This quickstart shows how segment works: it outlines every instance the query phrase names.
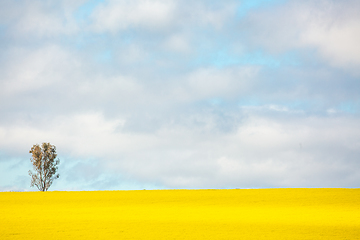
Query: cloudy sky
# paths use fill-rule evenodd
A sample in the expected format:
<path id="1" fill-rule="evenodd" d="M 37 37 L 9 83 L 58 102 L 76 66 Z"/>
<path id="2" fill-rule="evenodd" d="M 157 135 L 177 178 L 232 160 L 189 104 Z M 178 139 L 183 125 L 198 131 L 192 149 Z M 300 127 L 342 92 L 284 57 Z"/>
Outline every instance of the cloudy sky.
<path id="1" fill-rule="evenodd" d="M 59 178 L 49 190 L 91 190 L 235 188 L 302 187 L 359 187 L 360 175 L 360 2 L 356 0 L 229 0 L 216 1 L 143 0 L 0 0 L 0 191 L 19 190 L 31 191 L 28 170 L 32 169 L 29 151 L 33 144 L 47 142 L 55 145 L 60 159 Z"/>

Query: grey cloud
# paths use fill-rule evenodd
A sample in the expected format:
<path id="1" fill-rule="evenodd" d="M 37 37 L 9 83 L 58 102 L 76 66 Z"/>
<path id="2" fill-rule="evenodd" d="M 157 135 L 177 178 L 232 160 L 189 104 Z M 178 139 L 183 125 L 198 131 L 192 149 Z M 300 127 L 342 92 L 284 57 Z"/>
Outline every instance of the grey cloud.
<path id="1" fill-rule="evenodd" d="M 58 146 L 62 153 L 68 152 L 73 156 L 96 156 L 91 165 L 81 162 L 67 170 L 65 174 L 73 177 L 77 172 L 78 180 L 67 178 L 68 184 L 86 186 L 78 182 L 88 179 L 95 185 L 109 180 L 114 173 L 120 174 L 126 179 L 135 179 L 140 182 L 151 183 L 167 188 L 258 187 L 290 186 L 313 187 L 336 186 L 355 186 L 359 178 L 357 171 L 359 162 L 355 160 L 359 153 L 360 134 L 355 130 L 359 128 L 357 118 L 349 119 L 342 117 L 297 117 L 291 120 L 287 117 L 276 118 L 247 111 L 247 118 L 242 117 L 230 131 L 215 131 L 220 123 L 200 125 L 196 122 L 184 123 L 180 122 L 176 125 L 163 126 L 155 132 L 145 132 L 131 133 L 123 132 L 117 123 L 110 122 L 100 116 L 80 116 L 76 119 L 60 119 L 62 126 L 55 123 L 56 128 L 43 129 L 15 128 L 6 131 L 8 136 L 21 136 L 22 142 L 15 138 L 13 143 L 1 138 L 2 147 L 6 141 L 9 147 L 16 143 L 20 150 L 29 146 L 34 140 L 47 138 Z M 206 121 L 212 121 L 202 114 L 198 114 Z M 274 109 L 282 115 L 287 113 L 282 113 Z M 109 174 L 102 176 L 104 172 Z"/>
<path id="2" fill-rule="evenodd" d="M 157 137 L 167 140 L 166 151 L 156 149 L 164 145 L 154 145 L 151 149 L 135 153 L 131 158 L 132 162 L 113 162 L 112 164 L 140 179 L 155 180 L 170 188 L 195 186 L 201 188 L 216 186 L 243 187 L 248 186 L 255 187 L 284 186 L 282 187 L 295 186 L 317 187 L 334 185 L 338 186 L 357 185 L 349 179 L 359 179 L 357 171 L 359 162 L 350 160 L 359 152 L 358 144 L 357 119 L 349 120 L 342 118 L 302 118 L 294 120 L 285 119 L 281 121 L 267 117 L 258 117 L 254 116 L 238 125 L 238 130 L 227 133 L 214 134 L 212 130 L 205 133 L 183 129 L 176 132 L 173 127 L 168 133 L 165 129 Z M 333 174 L 337 176 L 339 181 L 334 183 L 331 179 Z"/>

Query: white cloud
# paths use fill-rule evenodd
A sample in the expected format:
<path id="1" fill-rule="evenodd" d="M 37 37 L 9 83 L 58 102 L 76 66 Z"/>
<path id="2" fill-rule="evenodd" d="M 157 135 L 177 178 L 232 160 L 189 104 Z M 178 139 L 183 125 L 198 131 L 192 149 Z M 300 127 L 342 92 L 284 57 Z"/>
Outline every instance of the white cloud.
<path id="1" fill-rule="evenodd" d="M 191 48 L 189 40 L 186 36 L 179 34 L 175 34 L 171 36 L 170 36 L 165 43 L 165 47 L 171 51 L 177 52 L 185 54 L 190 52 L 191 50 Z"/>
<path id="2" fill-rule="evenodd" d="M 292 121 L 287 120 L 281 121 L 265 117 L 251 117 L 244 125 L 240 126 L 237 133 L 230 142 L 225 155 L 217 159 L 217 163 L 220 167 L 219 180 L 222 179 L 234 188 L 237 182 L 242 188 L 251 183 L 259 187 L 275 185 L 288 186 L 341 186 L 351 178 L 356 178 L 360 177 L 352 168 L 357 168 L 358 163 L 350 161 L 351 157 L 347 156 L 351 151 L 353 155 L 360 150 L 358 132 L 351 132 L 357 126 L 356 119 L 350 120 L 343 118 L 333 119 L 327 118 L 308 118 Z M 332 182 L 332 175 L 336 175 L 339 182 Z"/>
<path id="3" fill-rule="evenodd" d="M 300 42 L 306 46 L 313 46 L 319 49 L 319 51 L 324 60 L 329 61 L 332 65 L 348 69 L 354 69 L 360 67 L 360 47 L 358 43 L 360 42 L 360 16 L 351 14 L 352 9 L 346 9 L 348 10 L 341 13 L 343 19 L 337 19 L 334 15 L 338 14 L 337 9 L 339 6 L 334 5 L 332 12 L 326 12 L 324 17 L 320 19 L 315 16 L 310 16 L 310 24 L 306 26 L 301 36 Z"/>
<path id="4" fill-rule="evenodd" d="M 132 132 L 124 131 L 127 118 L 106 119 L 101 113 L 78 114 L 70 116 L 57 117 L 53 119 L 43 119 L 39 126 L 18 122 L 0 127 L 0 143 L 2 151 L 27 152 L 31 144 L 48 141 L 57 146 L 59 157 L 65 159 L 67 177 L 71 171 L 79 171 L 79 179 L 66 179 L 68 185 L 75 186 L 88 186 L 83 181 L 91 179 L 93 185 L 107 187 L 101 184 L 117 174 L 128 181 L 151 184 L 165 188 L 213 188 L 236 187 L 334 187 L 355 186 L 360 177 L 356 170 L 360 165 L 354 158 L 360 151 L 360 136 L 358 120 L 341 117 L 330 118 L 324 117 L 280 118 L 261 115 L 257 112 L 248 112 L 246 117 L 230 132 L 215 131 L 217 123 L 200 127 L 197 122 L 178 121 L 175 125 L 165 121 L 156 132 Z M 73 167 L 68 160 L 69 156 L 79 160 Z M 91 163 L 82 161 L 87 159 L 92 159 Z M 57 186 L 62 189 L 66 186 Z M 187 115 L 187 119 L 193 116 Z"/>
<path id="5" fill-rule="evenodd" d="M 19 2 L 4 0 L 0 6 L 0 23 L 6 24 L 11 26 L 10 31 L 14 36 L 21 37 L 28 36 L 45 37 L 53 37 L 65 34 L 66 35 L 70 35 L 75 33 L 80 29 L 73 16 L 73 11 L 82 4 L 84 0 L 69 1 L 65 0 L 53 2 L 52 1 L 26 0 Z"/>
<path id="6" fill-rule="evenodd" d="M 247 66 L 243 67 L 231 67 L 223 69 L 209 68 L 200 68 L 195 71 L 190 73 L 186 78 L 186 81 L 183 88 L 178 88 L 174 89 L 173 96 L 186 101 L 203 100 L 210 98 L 216 97 L 231 98 L 235 96 L 238 96 L 245 92 L 251 88 L 251 82 L 257 75 L 259 69 L 256 67 Z"/>
<path id="7" fill-rule="evenodd" d="M 66 79 L 66 75 L 71 69 L 75 69 L 81 64 L 72 56 L 67 51 L 56 45 L 48 45 L 36 50 L 32 50 L 17 48 L 7 49 L 9 58 L 3 67 L 4 69 L 0 84 L 1 88 L 0 91 L 3 97 L 11 95 L 21 94 L 50 86 L 62 80 Z"/>
<path id="8" fill-rule="evenodd" d="M 152 28 L 154 29 L 166 27 L 171 22 L 174 15 L 174 10 L 176 5 L 175 1 L 163 1 L 159 0 L 153 1 L 146 0 L 126 1 L 110 1 L 97 7 L 92 17 L 94 22 L 93 29 L 100 32 L 109 31 L 114 33 L 120 30 L 124 30 L 130 27 L 139 27 Z"/>
<path id="9" fill-rule="evenodd" d="M 131 28 L 143 28 L 154 31 L 160 30 L 175 31 L 178 27 L 187 28 L 208 25 L 217 29 L 221 29 L 225 23 L 230 17 L 234 16 L 237 5 L 234 1 L 229 1 L 225 4 L 210 4 L 201 1 L 189 2 L 184 3 L 176 0 L 170 0 L 166 1 L 162 0 L 145 0 L 127 1 L 123 0 L 119 1 L 111 0 L 109 2 L 99 5 L 96 9 L 92 16 L 93 22 L 91 28 L 98 32 L 104 32 L 108 31 L 113 33 Z"/>
<path id="10" fill-rule="evenodd" d="M 313 1 L 291 1 L 276 8 L 272 8 L 252 12 L 244 22 L 243 27 L 247 29 L 248 25 L 252 26 L 246 30 L 250 33 L 252 44 L 260 44 L 266 47 L 269 52 L 280 52 L 289 50 L 302 48 L 309 49 L 316 49 L 320 57 L 331 65 L 351 71 L 355 73 L 359 73 L 357 70 L 360 64 L 360 48 L 358 43 L 360 40 L 360 16 L 357 10 L 360 6 L 357 1 L 349 1 L 343 2 L 329 0 Z"/>
<path id="11" fill-rule="evenodd" d="M 127 66 L 139 63 L 140 62 L 144 61 L 149 58 L 151 53 L 146 49 L 142 45 L 134 43 L 129 44 L 125 47 L 120 49 L 121 50 L 116 51 L 116 54 L 114 58 L 118 61 L 120 65 L 125 65 Z"/>
<path id="12" fill-rule="evenodd" d="M 115 141 L 116 136 L 115 129 L 122 126 L 125 120 L 117 119 L 110 121 L 106 121 L 100 113 L 86 113 L 84 114 L 78 114 L 70 116 L 61 116 L 36 119 L 36 124 L 30 124 L 21 119 L 15 121 L 7 127 L 0 127 L 1 137 L 0 141 L 2 146 L 14 150 L 23 151 L 30 148 L 33 144 L 40 143 L 44 141 L 50 142 L 69 154 L 87 156 L 96 155 L 98 156 L 125 142 L 119 138 Z"/>
<path id="13" fill-rule="evenodd" d="M 208 25 L 213 27 L 218 30 L 222 28 L 226 22 L 234 16 L 239 3 L 235 1 L 224 1 L 220 3 L 214 3 L 216 2 L 209 3 L 205 1 L 193 1 L 192 3 L 182 6 L 184 10 L 184 16 L 181 20 L 185 22 L 185 23 L 189 23 L 197 25 Z"/>

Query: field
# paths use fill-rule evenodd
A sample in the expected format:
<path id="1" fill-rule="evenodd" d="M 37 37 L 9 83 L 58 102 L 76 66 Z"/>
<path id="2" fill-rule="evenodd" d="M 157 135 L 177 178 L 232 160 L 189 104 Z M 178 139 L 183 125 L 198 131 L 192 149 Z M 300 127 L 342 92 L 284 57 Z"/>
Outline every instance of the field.
<path id="1" fill-rule="evenodd" d="M 303 239 L 360 239 L 360 189 L 249 189 L 239 190 L 158 190 L 126 191 L 38 192 L 0 192 L 0 239 L 121 239 Z"/>

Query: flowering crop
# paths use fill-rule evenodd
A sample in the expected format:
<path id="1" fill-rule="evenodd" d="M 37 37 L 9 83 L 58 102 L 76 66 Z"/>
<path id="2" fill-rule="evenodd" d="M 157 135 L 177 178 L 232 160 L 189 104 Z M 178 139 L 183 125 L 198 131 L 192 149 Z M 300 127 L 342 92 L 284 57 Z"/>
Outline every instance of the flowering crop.
<path id="1" fill-rule="evenodd" d="M 0 192 L 0 239 L 106 239 L 289 239 L 360 239 L 360 189 L 237 189 L 235 190 L 175 190 L 109 191 L 54 192 Z"/>

